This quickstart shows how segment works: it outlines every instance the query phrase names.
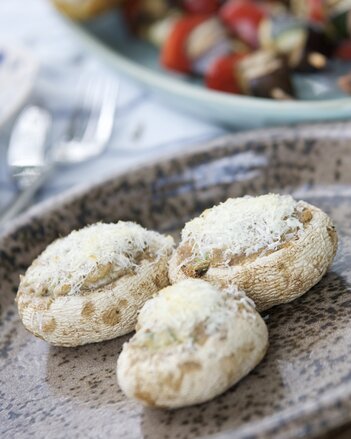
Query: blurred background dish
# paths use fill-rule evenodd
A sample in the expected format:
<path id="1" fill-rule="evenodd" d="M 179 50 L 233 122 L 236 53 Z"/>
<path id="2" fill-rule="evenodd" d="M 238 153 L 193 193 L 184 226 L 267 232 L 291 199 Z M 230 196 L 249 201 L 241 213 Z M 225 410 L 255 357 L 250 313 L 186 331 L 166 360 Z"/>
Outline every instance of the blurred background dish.
<path id="1" fill-rule="evenodd" d="M 298 100 L 277 101 L 270 99 L 224 93 L 207 89 L 197 77 L 179 74 L 166 70 L 160 66 L 159 52 L 152 44 L 133 35 L 128 28 L 124 19 L 116 9 L 88 21 L 80 22 L 65 18 L 65 22 L 84 44 L 97 56 L 101 58 L 117 71 L 151 89 L 173 106 L 216 123 L 237 128 L 244 128 L 293 123 L 308 121 L 345 119 L 351 116 L 351 99 L 337 86 L 338 78 L 349 71 L 351 64 L 338 60 L 332 60 L 330 69 L 312 74 L 299 73 L 293 74 L 293 83 Z M 261 65 L 268 61 L 263 60 Z"/>
<path id="2" fill-rule="evenodd" d="M 0 44 L 0 128 L 14 115 L 25 102 L 32 90 L 38 70 L 38 63 L 34 57 L 25 49 L 11 45 L 4 44 Z"/>

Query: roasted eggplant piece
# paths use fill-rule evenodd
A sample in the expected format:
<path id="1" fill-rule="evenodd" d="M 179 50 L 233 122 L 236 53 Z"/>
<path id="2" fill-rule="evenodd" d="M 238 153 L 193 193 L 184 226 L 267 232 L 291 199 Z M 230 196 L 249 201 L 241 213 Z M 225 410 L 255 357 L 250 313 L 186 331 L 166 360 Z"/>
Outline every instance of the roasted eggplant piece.
<path id="1" fill-rule="evenodd" d="M 315 26 L 306 27 L 305 38 L 302 44 L 294 49 L 289 56 L 289 66 L 297 72 L 306 73 L 311 73 L 318 72 L 325 69 L 328 65 L 328 61 L 334 50 L 334 44 L 327 35 L 323 28 Z"/>
<path id="2" fill-rule="evenodd" d="M 241 60 L 238 65 L 238 75 L 243 93 L 258 97 L 282 100 L 292 99 L 295 95 L 289 72 L 284 58 L 273 51 L 263 50 L 257 51 Z"/>
<path id="3" fill-rule="evenodd" d="M 311 73 L 323 70 L 327 67 L 328 59 L 331 56 L 335 46 L 323 27 L 318 25 L 307 25 L 303 22 L 290 15 L 281 15 L 268 18 L 261 23 L 259 32 L 261 47 L 275 51 L 287 58 L 288 67 L 298 72 L 305 72 Z"/>

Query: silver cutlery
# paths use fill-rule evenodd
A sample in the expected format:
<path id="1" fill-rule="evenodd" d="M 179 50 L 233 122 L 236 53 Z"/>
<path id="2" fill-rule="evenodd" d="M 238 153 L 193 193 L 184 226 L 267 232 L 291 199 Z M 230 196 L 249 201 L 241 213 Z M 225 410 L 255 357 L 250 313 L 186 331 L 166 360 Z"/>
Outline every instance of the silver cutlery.
<path id="1" fill-rule="evenodd" d="M 12 177 L 15 182 L 18 189 L 22 190 L 31 185 L 42 171 L 45 166 L 45 156 L 49 133 L 52 126 L 52 118 L 50 114 L 47 110 L 36 106 L 32 106 L 24 109 L 17 120 L 11 134 L 7 156 L 7 162 Z"/>
<path id="2" fill-rule="evenodd" d="M 117 103 L 118 85 L 107 80 L 91 79 L 84 87 L 84 95 L 81 103 L 76 109 L 67 134 L 63 140 L 47 151 L 47 139 L 52 123 L 50 114 L 44 109 L 37 107 L 30 107 L 24 110 L 15 124 L 11 137 L 8 152 L 8 163 L 12 178 L 16 181 L 18 192 L 14 199 L 0 214 L 0 227 L 4 226 L 7 222 L 27 207 L 36 193 L 53 173 L 59 165 L 69 165 L 86 161 L 98 156 L 104 152 L 113 131 L 114 117 Z"/>

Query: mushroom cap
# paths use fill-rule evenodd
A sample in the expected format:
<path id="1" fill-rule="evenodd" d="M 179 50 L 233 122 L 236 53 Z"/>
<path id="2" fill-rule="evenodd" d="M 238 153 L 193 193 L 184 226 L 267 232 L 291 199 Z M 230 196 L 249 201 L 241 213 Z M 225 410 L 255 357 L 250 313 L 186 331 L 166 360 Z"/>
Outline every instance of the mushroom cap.
<path id="1" fill-rule="evenodd" d="M 167 270 L 169 257 L 173 247 L 173 239 L 153 231 L 149 231 L 134 223 L 121 221 L 116 224 L 106 224 L 100 223 L 81 229 L 55 241 L 35 260 L 21 279 L 16 299 L 20 316 L 24 325 L 30 332 L 52 344 L 60 346 L 74 346 L 111 339 L 126 334 L 134 329 L 138 311 L 146 301 L 169 283 Z"/>
<path id="2" fill-rule="evenodd" d="M 246 197 L 229 200 L 204 212 L 201 216 L 189 222 L 183 230 L 181 243 L 172 256 L 169 265 L 169 276 L 171 284 L 190 277 L 198 277 L 222 288 L 235 284 L 255 302 L 258 312 L 279 304 L 289 302 L 304 294 L 321 279 L 331 265 L 337 249 L 337 233 L 329 216 L 318 208 L 303 201 L 296 201 L 290 196 L 269 194 L 259 197 Z"/>
<path id="3" fill-rule="evenodd" d="M 268 332 L 264 321 L 255 310 L 252 301 L 234 287 L 226 291 L 221 291 L 203 280 L 189 279 L 161 290 L 158 296 L 148 301 L 140 311 L 135 335 L 124 346 L 117 363 L 117 377 L 119 385 L 125 394 L 147 406 L 154 407 L 176 408 L 205 402 L 222 393 L 250 372 L 261 360 L 265 354 L 268 346 Z"/>

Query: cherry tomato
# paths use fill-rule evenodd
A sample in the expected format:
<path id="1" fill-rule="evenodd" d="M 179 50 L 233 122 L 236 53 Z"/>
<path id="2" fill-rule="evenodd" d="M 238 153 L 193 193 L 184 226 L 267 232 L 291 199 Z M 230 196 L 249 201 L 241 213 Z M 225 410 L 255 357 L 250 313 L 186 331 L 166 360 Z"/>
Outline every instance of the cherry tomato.
<path id="1" fill-rule="evenodd" d="M 189 73 L 191 70 L 191 61 L 188 57 L 185 49 L 187 38 L 192 30 L 209 17 L 210 16 L 202 14 L 200 15 L 189 15 L 178 20 L 171 31 L 161 51 L 161 64 L 165 67 L 169 69 L 184 73 Z"/>
<path id="2" fill-rule="evenodd" d="M 241 92 L 236 72 L 236 67 L 239 61 L 243 59 L 247 54 L 229 54 L 231 55 L 224 56 L 217 59 L 211 66 L 205 77 L 205 82 L 208 88 L 209 88 L 225 92 L 240 94 Z"/>
<path id="3" fill-rule="evenodd" d="M 258 48 L 258 28 L 261 21 L 266 15 L 262 7 L 253 1 L 249 0 L 228 0 L 222 7 L 219 12 L 220 17 L 233 34 L 240 38 L 247 44 L 254 48 Z"/>
<path id="4" fill-rule="evenodd" d="M 309 13 L 307 18 L 311 21 L 314 21 L 320 23 L 324 23 L 326 20 L 326 13 L 323 0 L 308 0 L 309 9 Z"/>

